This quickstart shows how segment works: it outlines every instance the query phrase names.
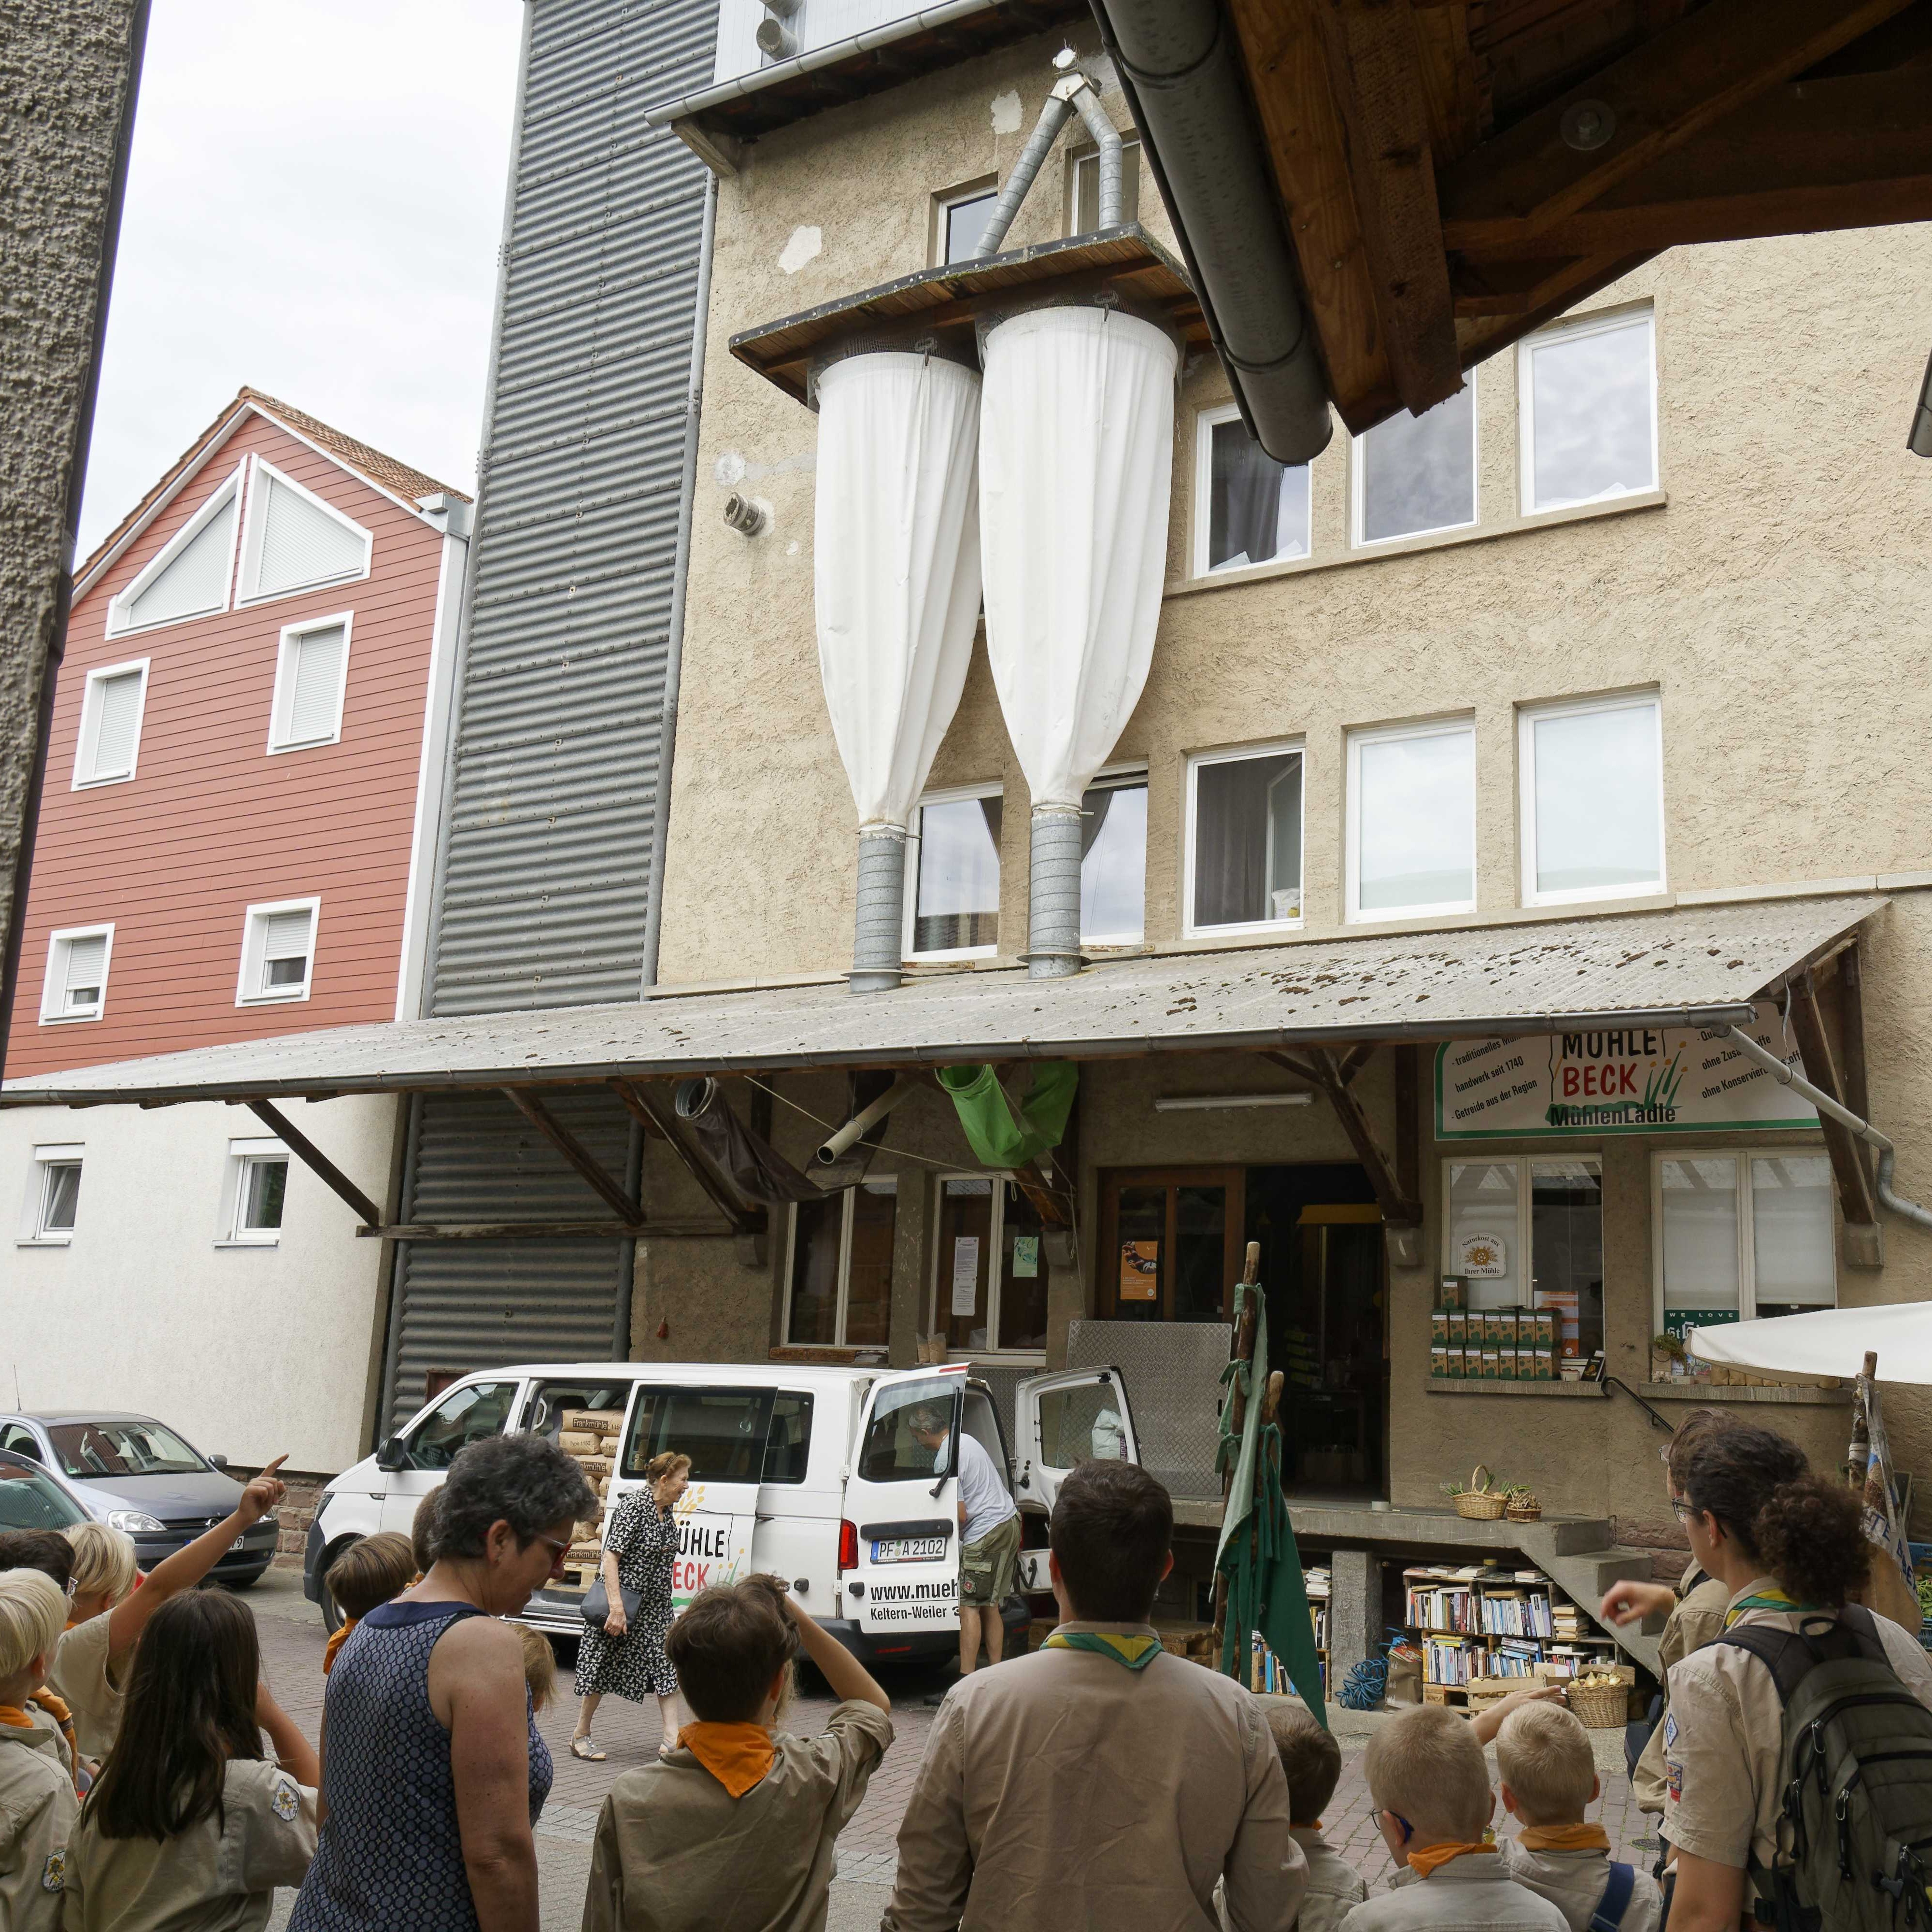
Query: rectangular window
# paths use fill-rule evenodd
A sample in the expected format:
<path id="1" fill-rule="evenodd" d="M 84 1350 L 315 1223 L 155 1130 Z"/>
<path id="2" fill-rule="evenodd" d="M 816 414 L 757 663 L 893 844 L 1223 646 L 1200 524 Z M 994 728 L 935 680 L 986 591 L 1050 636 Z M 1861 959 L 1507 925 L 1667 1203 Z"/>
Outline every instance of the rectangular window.
<path id="1" fill-rule="evenodd" d="M 1648 310 L 1568 322 L 1530 337 L 1518 346 L 1522 504 L 1526 513 L 1600 502 L 1658 488 L 1654 316 Z"/>
<path id="2" fill-rule="evenodd" d="M 896 1231 L 896 1175 L 880 1175 L 817 1201 L 796 1204 L 792 1210 L 784 1336 L 788 1345 L 800 1346 L 884 1347 L 889 1339 L 893 1244 Z"/>
<path id="3" fill-rule="evenodd" d="M 977 1174 L 945 1176 L 938 1180 L 938 1216 L 931 1328 L 956 1356 L 1002 1352 L 1042 1353 L 1046 1347 L 1047 1280 L 1042 1220 L 1017 1186 L 1003 1176 Z"/>
<path id="4" fill-rule="evenodd" d="M 1660 892 L 1664 889 L 1660 701 L 1654 695 L 1522 709 L 1518 715 L 1523 902 L 1526 904 L 1551 903 Z"/>
<path id="5" fill-rule="evenodd" d="M 1660 1328 L 1679 1336 L 1694 1326 L 1774 1316 L 1836 1304 L 1833 1178 L 1828 1156 L 1812 1151 L 1780 1150 L 1766 1154 L 1695 1153 L 1656 1156 L 1652 1161 Z"/>
<path id="6" fill-rule="evenodd" d="M 1144 938 L 1148 784 L 1145 772 L 1102 776 L 1082 795 L 1082 942 L 1104 945 L 1138 945 Z"/>
<path id="7" fill-rule="evenodd" d="M 236 1004 L 244 1004 L 306 1000 L 310 996 L 316 928 L 319 920 L 319 899 L 310 899 L 248 907 L 245 916 L 242 958 Z"/>
<path id="8" fill-rule="evenodd" d="M 1364 545 L 1472 525 L 1477 520 L 1474 380 L 1472 375 L 1460 391 L 1416 418 L 1402 410 L 1354 441 L 1352 467 L 1354 543 Z"/>
<path id="9" fill-rule="evenodd" d="M 1448 915 L 1472 911 L 1474 904 L 1474 730 L 1467 722 L 1358 731 L 1348 735 L 1347 916 L 1352 920 Z"/>
<path id="10" fill-rule="evenodd" d="M 808 1472 L 814 1398 L 809 1393 L 781 1390 L 777 1393 L 772 1410 L 761 1480 L 764 1484 L 802 1484 Z"/>
<path id="11" fill-rule="evenodd" d="M 86 680 L 72 787 L 74 790 L 129 781 L 135 773 L 150 660 L 144 659 L 91 671 Z"/>
<path id="12" fill-rule="evenodd" d="M 1197 418 L 1194 571 L 1197 575 L 1309 556 L 1311 544 L 1311 485 L 1309 466 L 1286 466 L 1275 463 L 1249 434 L 1237 409 L 1232 405 L 1202 412 Z"/>
<path id="13" fill-rule="evenodd" d="M 974 258 L 998 196 L 997 177 L 988 177 L 946 191 L 934 197 L 933 228 L 933 254 L 934 266 L 965 261 Z"/>
<path id="14" fill-rule="evenodd" d="M 270 754 L 338 742 L 340 736 L 352 617 L 346 614 L 284 629 L 281 634 L 268 747 Z"/>
<path id="15" fill-rule="evenodd" d="M 910 874 L 906 952 L 908 958 L 957 958 L 992 956 L 998 951 L 1002 801 L 998 788 L 928 799 L 917 809 L 907 864 Z"/>
<path id="16" fill-rule="evenodd" d="M 1531 1156 L 1444 1162 L 1445 1222 L 1442 1271 L 1465 1280 L 1467 1306 L 1476 1310 L 1543 1310 L 1553 1312 L 1556 1352 L 1567 1360 L 1588 1359 L 1604 1346 L 1603 1216 L 1600 1159 L 1594 1154 L 1548 1158 Z"/>
<path id="17" fill-rule="evenodd" d="M 1100 228 L 1100 177 L 1098 149 L 1090 145 L 1072 154 L 1068 234 L 1090 235 Z M 1140 180 L 1141 145 L 1137 139 L 1122 140 L 1120 221 L 1124 224 L 1138 221 Z"/>
<path id="18" fill-rule="evenodd" d="M 70 1240 L 76 1224 L 78 1202 L 84 1155 L 84 1144 L 73 1144 L 36 1146 L 28 1172 L 20 1240 L 23 1243 L 64 1245 Z"/>
<path id="19" fill-rule="evenodd" d="M 1282 746 L 1203 755 L 1190 761 L 1189 776 L 1186 905 L 1188 933 L 1289 926 L 1301 920 L 1303 753 L 1299 748 Z"/>
<path id="20" fill-rule="evenodd" d="M 277 1244 L 282 1225 L 290 1156 L 286 1146 L 278 1138 L 232 1139 L 230 1143 L 218 1240 L 224 1244 L 272 1246 Z"/>
<path id="21" fill-rule="evenodd" d="M 671 1450 L 691 1456 L 690 1480 L 694 1486 L 710 1481 L 756 1484 L 761 1480 L 776 1392 L 772 1388 L 670 1388 L 646 1384 L 640 1387 L 629 1423 L 619 1469 L 626 1478 L 641 1478 L 646 1465 L 657 1455 Z"/>
<path id="22" fill-rule="evenodd" d="M 112 924 L 94 927 L 58 929 L 50 934 L 40 1017 L 42 1024 L 100 1020 L 103 1012 L 115 928 Z"/>

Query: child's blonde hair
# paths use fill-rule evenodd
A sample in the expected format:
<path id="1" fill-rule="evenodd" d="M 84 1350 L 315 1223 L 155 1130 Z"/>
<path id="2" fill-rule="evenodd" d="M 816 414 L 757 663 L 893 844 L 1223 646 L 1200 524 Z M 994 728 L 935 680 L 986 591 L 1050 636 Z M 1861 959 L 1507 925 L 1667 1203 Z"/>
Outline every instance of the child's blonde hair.
<path id="1" fill-rule="evenodd" d="M 1555 1703 L 1540 1702 L 1520 1708 L 1505 1720 L 1496 1740 L 1498 1761 L 1503 1780 L 1510 1788 L 1518 1815 L 1529 1826 L 1545 1826 L 1582 1822 L 1596 1787 L 1597 1775 L 1588 1733 L 1574 1714 Z"/>
<path id="2" fill-rule="evenodd" d="M 122 1531 L 99 1522 L 88 1522 L 70 1526 L 64 1532 L 76 1553 L 71 1580 L 76 1597 L 106 1596 L 110 1606 L 124 1599 L 134 1588 L 138 1568 L 136 1548 L 130 1538 Z"/>
<path id="3" fill-rule="evenodd" d="M 54 1649 L 66 1622 L 68 1598 L 61 1587 L 38 1570 L 18 1569 L 0 1573 L 0 1678 L 14 1676 Z"/>
<path id="4" fill-rule="evenodd" d="M 1407 1710 L 1376 1733 L 1365 1753 L 1364 1772 L 1374 1804 L 1405 1820 L 1423 1842 L 1477 1843 L 1490 1820 L 1493 1804 L 1484 1751 L 1464 1718 L 1442 1706 L 1423 1706 Z"/>
<path id="5" fill-rule="evenodd" d="M 376 1533 L 352 1545 L 330 1564 L 326 1579 L 331 1596 L 345 1616 L 358 1619 L 409 1587 L 416 1568 L 410 1539 L 397 1532 Z"/>
<path id="6" fill-rule="evenodd" d="M 547 1708 L 554 1696 L 556 1672 L 555 1657 L 548 1636 L 526 1624 L 518 1627 L 524 1652 L 524 1672 L 533 1711 L 540 1712 Z"/>

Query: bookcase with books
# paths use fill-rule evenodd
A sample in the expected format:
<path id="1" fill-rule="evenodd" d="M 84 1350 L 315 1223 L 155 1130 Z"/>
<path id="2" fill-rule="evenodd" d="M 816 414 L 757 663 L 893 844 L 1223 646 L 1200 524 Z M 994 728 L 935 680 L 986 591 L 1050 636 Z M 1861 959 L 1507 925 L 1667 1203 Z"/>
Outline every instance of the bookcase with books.
<path id="1" fill-rule="evenodd" d="M 1461 1703 L 1484 1691 L 1504 1689 L 1513 1679 L 1570 1678 L 1588 1670 L 1614 1666 L 1620 1661 L 1615 1640 L 1596 1630 L 1583 1612 L 1540 1570 L 1487 1563 L 1470 1565 L 1433 1564 L 1410 1567 L 1403 1571 L 1406 1627 L 1423 1654 L 1424 1696 L 1430 1702 Z"/>
<path id="2" fill-rule="evenodd" d="M 1328 1624 L 1330 1592 L 1330 1572 L 1326 1567 L 1304 1568 L 1304 1580 L 1311 1616 L 1322 1694 L 1324 1700 L 1329 1694 Z M 1252 1654 L 1250 1663 L 1250 1688 L 1258 1694 L 1286 1694 L 1292 1690 L 1286 1666 L 1267 1646 L 1258 1630 L 1252 1636 Z"/>

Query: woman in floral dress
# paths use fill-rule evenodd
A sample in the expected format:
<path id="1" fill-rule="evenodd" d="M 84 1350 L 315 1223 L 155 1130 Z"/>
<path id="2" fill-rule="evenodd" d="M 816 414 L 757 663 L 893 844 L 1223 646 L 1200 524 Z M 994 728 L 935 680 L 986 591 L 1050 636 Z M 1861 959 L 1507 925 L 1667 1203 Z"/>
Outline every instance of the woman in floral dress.
<path id="1" fill-rule="evenodd" d="M 586 1626 L 580 1646 L 574 1687 L 583 1701 L 570 1748 L 574 1757 L 601 1762 L 607 1756 L 590 1740 L 593 1715 L 604 1695 L 612 1694 L 639 1702 L 653 1695 L 659 1703 L 663 1733 L 659 1755 L 667 1755 L 677 1742 L 676 1678 L 664 1652 L 664 1640 L 673 1618 L 673 1576 L 680 1533 L 674 1506 L 688 1485 L 691 1462 L 687 1456 L 668 1451 L 651 1460 L 643 1472 L 650 1486 L 627 1493 L 613 1514 L 599 1564 L 610 1609 L 603 1628 Z M 622 1592 L 628 1588 L 639 1596 L 635 1621 L 626 1620 Z"/>

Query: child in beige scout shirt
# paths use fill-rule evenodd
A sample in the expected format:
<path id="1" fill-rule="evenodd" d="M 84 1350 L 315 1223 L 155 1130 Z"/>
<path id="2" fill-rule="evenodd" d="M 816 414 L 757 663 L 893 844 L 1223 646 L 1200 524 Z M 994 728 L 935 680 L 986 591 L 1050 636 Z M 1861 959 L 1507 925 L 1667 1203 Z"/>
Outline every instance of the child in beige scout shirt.
<path id="1" fill-rule="evenodd" d="M 821 1932 L 826 1923 L 836 1838 L 860 1804 L 872 1773 L 893 1738 L 888 1697 L 861 1666 L 791 1600 L 781 1579 L 760 1576 L 702 1592 L 670 1629 L 665 1648 L 692 1716 L 668 1756 L 620 1777 L 605 1801 L 598 1826 L 582 1922 L 583 1932 Z M 793 1658 L 800 1646 L 841 1700 L 822 1735 L 808 1739 L 773 1730 L 791 1696 Z"/>
<path id="2" fill-rule="evenodd" d="M 68 1846 L 64 1932 L 262 1932 L 272 1913 L 274 1887 L 299 1886 L 315 1850 L 319 1766 L 314 1753 L 261 1681 L 255 1622 L 245 1606 L 224 1592 L 181 1595 L 161 1606 L 148 1624 L 135 1654 L 118 1741 L 84 1807 Z M 278 1762 L 262 1760 L 260 1732 L 268 1731 Z"/>
<path id="3" fill-rule="evenodd" d="M 1588 1733 L 1573 1714 L 1555 1702 L 1528 1702 L 1507 1716 L 1496 1739 L 1503 1804 L 1524 1826 L 1520 1838 L 1498 1839 L 1498 1850 L 1505 1866 L 1517 1882 L 1558 1906 L 1574 1932 L 1588 1932 L 1600 1918 L 1624 1932 L 1658 1932 L 1662 1915 L 1661 1891 L 1649 1874 L 1611 1860 L 1609 1837 L 1601 1824 L 1586 1822 L 1585 1811 L 1601 1794 Z"/>
<path id="4" fill-rule="evenodd" d="M 1266 1714 L 1289 1790 L 1291 1834 L 1302 1849 L 1308 1865 L 1308 1885 L 1295 1922 L 1296 1932 L 1332 1932 L 1354 1905 L 1366 1899 L 1369 1888 L 1360 1874 L 1328 1846 L 1322 1834 L 1322 1814 L 1333 1797 L 1342 1769 L 1342 1750 L 1335 1739 L 1309 1712 L 1290 1705 L 1270 1705 Z"/>
<path id="5" fill-rule="evenodd" d="M 66 1850 L 78 1808 L 70 1768 L 62 1762 L 58 1732 L 32 1714 L 28 1698 L 41 1682 L 65 1618 L 65 1593 L 50 1578 L 37 1570 L 20 1569 L 0 1576 L 0 1925 L 10 1932 L 53 1932 L 60 1923 Z"/>

